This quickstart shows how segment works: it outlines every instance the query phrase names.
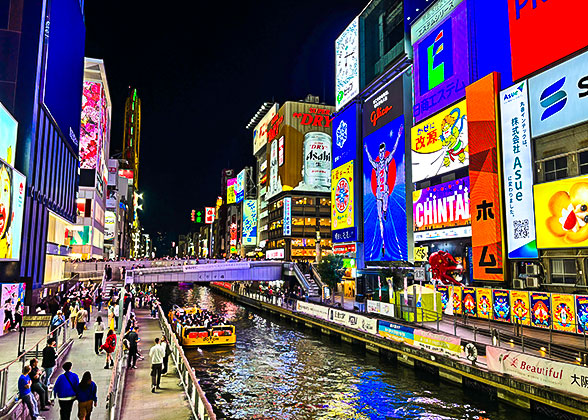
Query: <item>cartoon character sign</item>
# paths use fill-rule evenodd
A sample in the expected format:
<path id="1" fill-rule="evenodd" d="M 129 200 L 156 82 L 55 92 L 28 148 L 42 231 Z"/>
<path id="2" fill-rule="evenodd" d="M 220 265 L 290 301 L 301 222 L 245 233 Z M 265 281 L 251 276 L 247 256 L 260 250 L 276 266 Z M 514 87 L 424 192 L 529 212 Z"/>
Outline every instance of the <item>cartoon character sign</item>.
<path id="1" fill-rule="evenodd" d="M 432 274 L 433 279 L 437 280 L 447 285 L 460 285 L 462 284 L 453 277 L 454 274 L 460 274 L 463 272 L 463 268 L 452 255 L 445 251 L 441 250 L 434 253 L 429 257 L 430 270 Z"/>
<path id="2" fill-rule="evenodd" d="M 403 141 L 404 130 L 402 114 L 401 116 L 364 138 L 364 199 L 365 247 L 365 261 L 406 261 L 408 257 L 406 215 L 405 165 Z"/>
<path id="3" fill-rule="evenodd" d="M 463 287 L 463 301 L 462 305 L 464 314 L 471 316 L 477 316 L 477 310 L 475 290 L 474 288 Z"/>
<path id="4" fill-rule="evenodd" d="M 529 296 L 528 292 L 524 291 L 512 290 L 511 294 L 512 322 L 522 323 L 524 325 L 530 325 L 530 315 Z"/>
<path id="5" fill-rule="evenodd" d="M 550 296 L 548 293 L 536 292 L 530 292 L 531 325 L 535 327 L 545 328 L 549 328 L 551 324 L 551 307 Z"/>
<path id="6" fill-rule="evenodd" d="M 577 332 L 580 334 L 584 334 L 585 331 L 588 331 L 588 296 L 584 296 L 576 295 L 576 310 L 578 323 Z"/>
<path id="7" fill-rule="evenodd" d="M 468 151 L 467 136 L 467 125 L 466 116 L 461 114 L 460 108 L 454 108 L 451 112 L 444 117 L 441 124 L 442 133 L 440 137 L 443 153 L 443 166 L 447 168 L 456 160 L 461 164 L 465 162 Z"/>
<path id="8" fill-rule="evenodd" d="M 493 302 L 492 306 L 493 308 L 493 319 L 496 320 L 506 322 L 511 322 L 511 311 L 509 291 L 507 290 L 492 290 Z"/>
<path id="9" fill-rule="evenodd" d="M 448 286 L 440 285 L 438 286 L 437 287 L 437 291 L 440 293 L 442 306 L 443 311 L 445 311 L 447 307 L 447 305 L 449 301 L 449 297 Z"/>
<path id="10" fill-rule="evenodd" d="M 462 288 L 460 287 L 455 286 L 451 288 L 453 295 L 453 314 L 456 315 L 461 315 L 462 313 Z"/>
<path id="11" fill-rule="evenodd" d="M 576 332 L 575 307 L 574 296 L 565 294 L 551 294 L 551 301 L 553 313 L 553 328 L 557 330 L 571 332 Z"/>
<path id="12" fill-rule="evenodd" d="M 477 307 L 478 313 L 478 317 L 488 319 L 491 317 L 492 309 L 492 290 L 487 288 L 476 288 Z"/>

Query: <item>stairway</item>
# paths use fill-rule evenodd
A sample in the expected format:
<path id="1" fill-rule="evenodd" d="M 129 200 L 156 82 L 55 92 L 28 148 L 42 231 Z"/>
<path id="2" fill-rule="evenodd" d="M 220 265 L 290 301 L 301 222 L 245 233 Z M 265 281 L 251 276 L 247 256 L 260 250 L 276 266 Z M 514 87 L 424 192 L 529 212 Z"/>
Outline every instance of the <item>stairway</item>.
<path id="1" fill-rule="evenodd" d="M 321 295 L 321 292 L 319 286 L 318 286 L 310 273 L 305 273 L 304 276 L 306 280 L 309 287 L 309 297 L 317 297 Z"/>
<path id="2" fill-rule="evenodd" d="M 104 300 L 108 300 L 110 297 L 110 293 L 113 288 L 116 291 L 120 291 L 121 286 L 123 285 L 123 281 L 117 280 L 111 280 L 109 281 L 105 281 L 102 293 L 102 296 Z"/>

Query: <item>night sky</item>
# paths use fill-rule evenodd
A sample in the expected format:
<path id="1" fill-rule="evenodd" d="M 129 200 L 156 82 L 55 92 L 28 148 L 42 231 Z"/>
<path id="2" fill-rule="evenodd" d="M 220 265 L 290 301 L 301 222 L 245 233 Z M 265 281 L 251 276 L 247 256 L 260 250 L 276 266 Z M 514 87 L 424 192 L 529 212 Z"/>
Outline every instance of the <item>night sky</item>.
<path id="1" fill-rule="evenodd" d="M 263 102 L 274 100 L 281 104 L 288 100 L 302 100 L 309 92 L 334 105 L 334 40 L 365 6 L 368 0 L 334 0 L 193 2 L 203 7 L 191 9 L 184 7 L 188 2 L 157 3 L 156 8 L 143 1 L 86 0 L 86 56 L 104 59 L 113 108 L 110 155 L 122 151 L 124 104 L 129 86 L 137 87 L 142 103 L 142 121 L 139 189 L 144 192 L 144 210 L 139 216 L 147 232 L 165 231 L 176 235 L 190 230 L 190 209 L 213 204 L 220 191 L 220 170 L 227 167 L 239 170 L 254 163 L 252 152 L 252 132 L 244 128 Z"/>

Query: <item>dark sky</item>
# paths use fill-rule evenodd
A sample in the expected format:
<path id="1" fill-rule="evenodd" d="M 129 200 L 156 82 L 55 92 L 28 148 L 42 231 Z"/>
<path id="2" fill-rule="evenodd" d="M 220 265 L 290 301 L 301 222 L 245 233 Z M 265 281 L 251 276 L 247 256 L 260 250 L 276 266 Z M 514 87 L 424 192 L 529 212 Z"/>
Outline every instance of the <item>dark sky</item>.
<path id="1" fill-rule="evenodd" d="M 111 135 L 111 155 L 122 149 L 124 102 L 130 85 L 137 88 L 142 102 L 142 120 L 139 189 L 144 192 L 144 212 L 139 216 L 147 232 L 166 231 L 175 234 L 190 230 L 189 213 L 191 209 L 213 204 L 220 191 L 220 170 L 229 166 L 237 171 L 252 163 L 252 133 L 245 126 L 263 102 L 274 99 L 281 104 L 285 101 L 303 99 L 309 92 L 334 105 L 334 40 L 366 5 L 368 0 L 228 1 L 196 2 L 156 2 L 157 6 L 138 0 L 86 0 L 86 56 L 104 59 L 113 107 L 113 121 Z M 206 5 L 187 9 L 187 4 Z"/>

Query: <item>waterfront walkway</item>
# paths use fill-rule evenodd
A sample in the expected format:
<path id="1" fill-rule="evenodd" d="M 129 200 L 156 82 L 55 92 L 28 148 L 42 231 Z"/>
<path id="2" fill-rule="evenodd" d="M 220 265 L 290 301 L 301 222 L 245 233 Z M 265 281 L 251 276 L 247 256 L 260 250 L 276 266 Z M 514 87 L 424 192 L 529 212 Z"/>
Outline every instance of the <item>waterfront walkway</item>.
<path id="1" fill-rule="evenodd" d="M 192 414 L 190 407 L 186 401 L 183 389 L 179 382 L 179 377 L 172 358 L 169 359 L 168 374 L 161 377 L 161 390 L 157 390 L 156 394 L 151 393 L 151 384 L 149 350 L 154 345 L 154 338 L 163 336 L 159 321 L 150 317 L 148 310 L 139 309 L 135 311 L 139 324 L 139 335 L 141 339 L 139 349 L 145 360 L 137 362 L 137 369 L 131 369 L 127 371 L 126 381 L 124 386 L 121 419 L 137 420 L 164 419 L 172 419 L 176 420 L 189 419 Z"/>

